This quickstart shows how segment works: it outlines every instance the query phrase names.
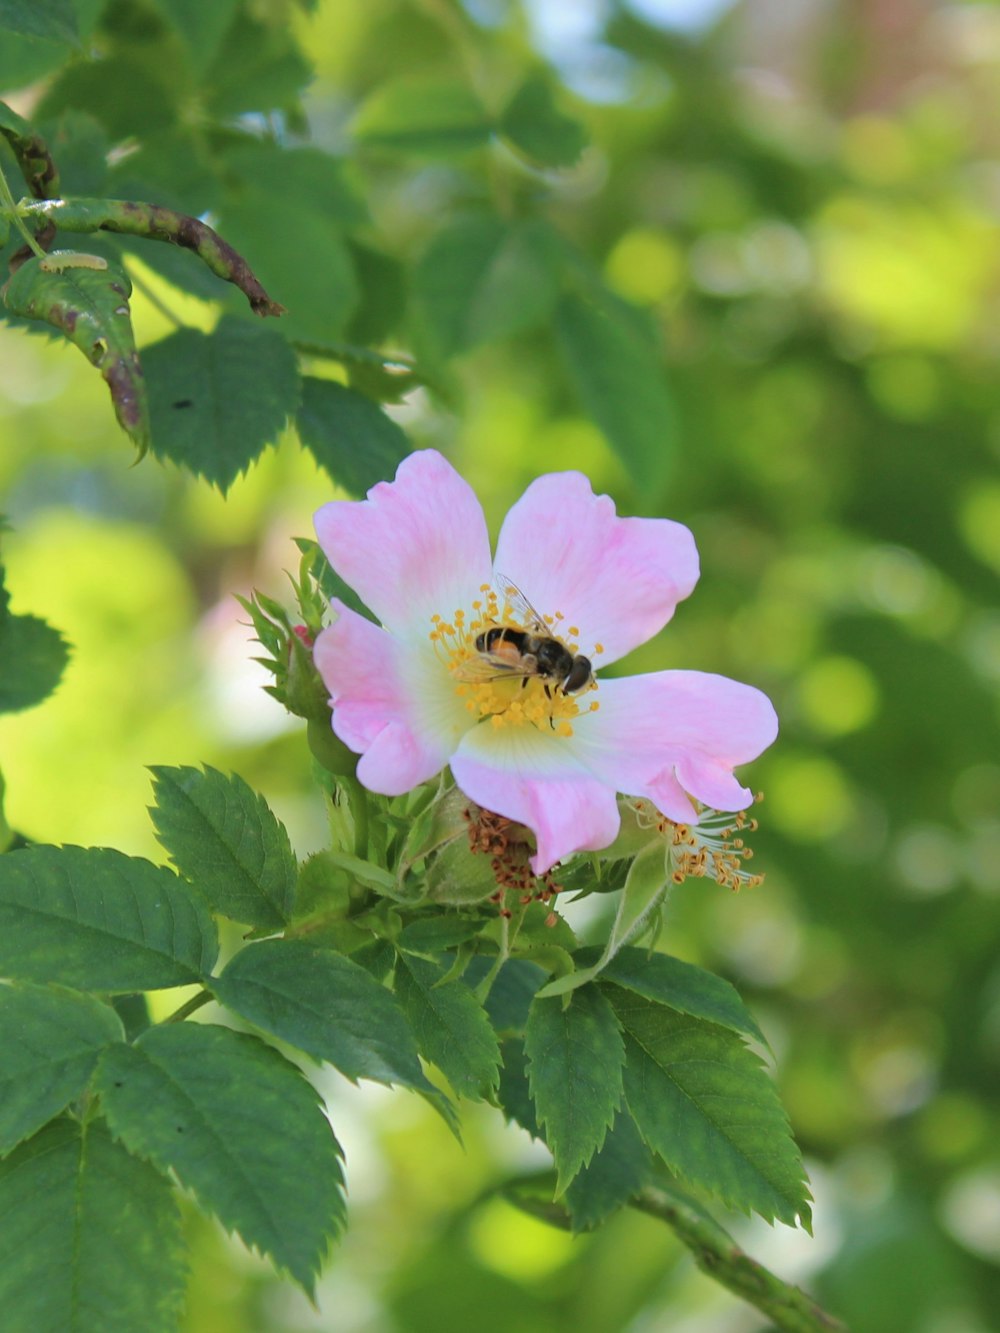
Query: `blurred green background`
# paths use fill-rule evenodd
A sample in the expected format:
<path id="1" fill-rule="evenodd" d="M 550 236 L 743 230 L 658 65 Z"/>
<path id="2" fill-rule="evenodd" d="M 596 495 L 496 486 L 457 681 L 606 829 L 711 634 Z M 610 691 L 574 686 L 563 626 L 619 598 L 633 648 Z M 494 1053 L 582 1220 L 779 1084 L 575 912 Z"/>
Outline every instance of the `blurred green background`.
<path id="1" fill-rule="evenodd" d="M 660 947 L 729 976 L 752 1006 L 778 1055 L 777 1074 L 817 1195 L 815 1238 L 736 1219 L 733 1231 L 754 1256 L 812 1290 L 858 1333 L 985 1333 L 1000 1328 L 1000 713 L 1000 394 L 998 390 L 1000 8 L 990 3 L 676 0 L 322 0 L 311 12 L 277 0 L 254 0 L 254 17 L 293 36 L 313 76 L 293 131 L 348 159 L 373 214 L 368 235 L 406 268 L 448 218 L 486 198 L 503 208 L 503 149 L 467 161 L 403 159 L 367 150 L 351 134 L 358 108 L 399 75 L 455 73 L 480 89 L 546 61 L 560 82 L 559 104 L 584 124 L 591 140 L 576 166 L 531 177 L 534 206 L 594 261 L 611 289 L 646 312 L 658 331 L 675 412 L 676 465 L 661 492 L 639 485 L 568 388 L 539 332 L 490 344 L 452 362 L 451 403 L 419 389 L 392 411 L 416 444 L 442 447 L 479 490 L 492 525 L 538 472 L 580 467 L 627 512 L 664 513 L 692 527 L 702 555 L 702 583 L 668 629 L 627 665 L 717 670 L 766 689 L 783 719 L 780 741 L 746 776 L 765 793 L 755 859 L 766 884 L 739 896 L 692 881 L 673 897 Z M 305 854 L 323 844 L 324 814 L 299 726 L 266 697 L 235 595 L 256 586 L 281 599 L 313 510 L 333 492 L 291 431 L 225 497 L 151 456 L 134 469 L 99 379 L 74 349 L 0 328 L 0 505 L 15 529 L 3 542 L 13 610 L 45 616 L 74 643 L 73 661 L 55 698 L 0 725 L 9 821 L 32 839 L 111 845 L 154 858 L 144 765 L 208 763 L 236 770 L 265 793 Z M 319 1288 L 320 1312 L 192 1211 L 193 1263 L 186 1333 L 507 1333 L 652 1333 L 751 1333 L 765 1323 L 705 1278 L 655 1220 L 623 1213 L 597 1235 L 572 1239 L 524 1217 L 490 1193 L 507 1175 L 539 1163 L 538 1149 L 479 1105 L 467 1114 L 465 1154 L 417 1098 L 344 1083 L 332 1090 L 335 1129 L 347 1148 L 351 1225 Z M 134 318 L 141 345 L 172 329 L 153 298 L 207 330 L 219 309 L 139 266 Z M 0 95 L 30 116 L 57 61 L 47 44 L 3 37 Z M 254 264 L 255 236 L 231 234 Z M 277 272 L 272 294 L 294 308 Z"/>

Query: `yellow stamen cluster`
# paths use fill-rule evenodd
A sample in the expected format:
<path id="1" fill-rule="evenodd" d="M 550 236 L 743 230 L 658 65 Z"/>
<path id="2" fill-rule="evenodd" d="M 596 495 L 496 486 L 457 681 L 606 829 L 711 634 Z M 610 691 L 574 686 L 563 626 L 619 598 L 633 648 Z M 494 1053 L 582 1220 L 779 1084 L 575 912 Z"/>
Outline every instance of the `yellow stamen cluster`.
<path id="1" fill-rule="evenodd" d="M 752 858 L 753 852 L 745 843 L 742 834 L 756 832 L 759 822 L 742 811 L 735 814 L 720 812 L 701 807 L 697 824 L 689 825 L 677 823 L 667 818 L 648 801 L 631 802 L 640 826 L 655 829 L 668 843 L 667 852 L 672 881 L 678 885 L 688 878 L 707 877 L 732 890 L 757 887 L 763 882 L 764 874 L 753 874 L 745 869 L 744 863 Z"/>
<path id="2" fill-rule="evenodd" d="M 598 711 L 597 700 L 582 706 L 579 696 L 567 695 L 556 681 L 535 675 L 516 674 L 517 651 L 499 644 L 496 655 L 510 656 L 511 670 L 509 677 L 475 648 L 476 636 L 492 628 L 505 627 L 531 633 L 531 627 L 519 622 L 510 602 L 489 585 L 481 586 L 482 598 L 472 602 L 472 616 L 457 608 L 449 619 L 434 614 L 429 637 L 444 665 L 456 681 L 456 693 L 463 699 L 466 709 L 495 728 L 529 725 L 567 738 L 573 734 L 572 720 L 585 711 Z M 558 611 L 544 618 L 547 629 L 566 618 Z M 578 642 L 559 639 L 571 654 L 580 651 Z M 577 637 L 580 631 L 574 627 L 568 633 Z"/>

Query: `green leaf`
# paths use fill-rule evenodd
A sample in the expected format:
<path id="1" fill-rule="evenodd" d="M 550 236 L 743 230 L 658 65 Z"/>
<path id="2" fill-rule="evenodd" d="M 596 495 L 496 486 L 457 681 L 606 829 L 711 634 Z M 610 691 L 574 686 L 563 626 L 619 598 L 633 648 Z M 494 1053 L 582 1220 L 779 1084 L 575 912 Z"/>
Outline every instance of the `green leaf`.
<path id="1" fill-rule="evenodd" d="M 666 869 L 664 847 L 657 839 L 641 851 L 633 860 L 620 896 L 617 913 L 606 944 L 595 963 L 554 980 L 539 993 L 543 997 L 566 993 L 596 978 L 624 945 L 642 933 L 652 915 L 663 902 L 672 882 Z"/>
<path id="2" fill-rule="evenodd" d="M 557 309 L 555 323 L 556 339 L 570 379 L 583 406 L 624 461 L 639 488 L 659 492 L 671 470 L 677 430 L 674 407 L 658 357 L 627 320 L 616 313 L 612 305 L 601 305 L 573 292 L 563 297 Z"/>
<path id="3" fill-rule="evenodd" d="M 525 1034 L 529 1080 L 538 1118 L 556 1162 L 558 1174 L 557 1192 L 561 1194 L 580 1169 L 588 1163 L 602 1144 L 621 1102 L 624 1050 L 619 1023 L 610 1004 L 595 986 L 575 990 L 567 1003 L 561 998 L 533 1000 Z"/>
<path id="4" fill-rule="evenodd" d="M 171 84 L 168 68 L 156 68 L 155 63 L 126 56 L 113 56 L 83 60 L 62 67 L 34 111 L 39 120 L 54 118 L 70 108 L 86 112 L 100 122 L 114 142 L 137 137 L 144 138 L 172 127 L 178 121 L 180 84 Z"/>
<path id="5" fill-rule="evenodd" d="M 502 1063 L 497 1099 L 506 1119 L 518 1124 L 537 1140 L 544 1142 L 544 1135 L 538 1123 L 528 1079 L 527 1062 L 523 1041 L 516 1037 L 510 1037 L 501 1042 Z"/>
<path id="6" fill-rule="evenodd" d="M 206 908 L 186 884 L 166 868 L 107 849 L 36 846 L 0 857 L 0 974 L 17 979 L 61 983 L 84 990 L 123 992 L 164 988 L 199 981 L 211 968 L 218 954 L 217 932 Z"/>
<path id="7" fill-rule="evenodd" d="M 276 436 L 297 407 L 299 387 L 296 357 L 282 335 L 235 318 L 224 318 L 211 336 L 188 327 L 143 351 L 149 389 L 153 452 L 216 484 L 223 493 Z"/>
<path id="8" fill-rule="evenodd" d="M 301 340 L 337 338 L 353 315 L 358 303 L 358 284 L 350 252 L 336 222 L 319 208 L 272 194 L 235 202 L 231 200 L 222 206 L 218 228 L 228 243 L 247 259 L 260 283 L 286 308 L 281 327 L 286 337 Z"/>
<path id="9" fill-rule="evenodd" d="M 246 113 L 260 114 L 269 111 L 293 107 L 300 91 L 311 79 L 313 71 L 297 44 L 291 25 L 285 23 L 261 21 L 249 16 L 242 5 L 202 79 L 202 99 L 206 108 L 221 118 Z"/>
<path id="10" fill-rule="evenodd" d="M 609 989 L 624 1031 L 627 1056 L 624 1083 L 629 1108 L 646 1142 L 677 1174 L 716 1195 L 730 1206 L 793 1225 L 798 1215 L 808 1228 L 810 1213 L 803 1166 L 776 1091 L 757 1056 L 732 1031 L 673 1010 L 615 986 Z"/>
<path id="11" fill-rule="evenodd" d="M 297 228 L 299 209 L 307 208 L 340 230 L 366 226 L 370 220 L 361 186 L 353 180 L 349 162 L 314 147 L 290 148 L 254 139 L 239 141 L 225 151 L 227 186 L 230 202 L 258 207 L 268 199 L 280 197 L 290 214 L 284 230 Z"/>
<path id="12" fill-rule="evenodd" d="M 143 455 L 148 447 L 150 430 L 146 388 L 133 334 L 128 301 L 132 286 L 122 267 L 99 256 L 72 251 L 56 251 L 42 257 L 32 257 L 13 273 L 3 290 L 5 305 L 12 314 L 43 321 L 59 330 L 84 353 L 89 362 L 98 369 L 109 388 L 118 421 Z"/>
<path id="13" fill-rule="evenodd" d="M 215 0 L 209 5 L 200 0 L 153 0 L 154 7 L 180 35 L 184 40 L 191 66 L 196 75 L 200 75 L 210 63 L 237 10 L 239 0 Z"/>
<path id="14" fill-rule="evenodd" d="M 479 934 L 483 929 L 483 919 L 449 914 L 442 916 L 422 917 L 408 924 L 396 938 L 397 947 L 402 951 L 424 955 L 444 952 L 453 949 Z"/>
<path id="15" fill-rule="evenodd" d="M 575 1177 L 566 1191 L 565 1203 L 571 1217 L 574 1231 L 590 1230 L 599 1226 L 614 1212 L 629 1201 L 653 1175 L 654 1161 L 630 1115 L 623 1108 L 618 1113 L 601 1147 L 589 1163 Z"/>
<path id="16" fill-rule="evenodd" d="M 58 631 L 39 618 L 29 615 L 12 615 L 0 609 L 0 712 L 15 712 L 38 704 L 56 689 L 69 658 L 69 646 Z"/>
<path id="17" fill-rule="evenodd" d="M 417 328 L 433 358 L 446 358 L 484 343 L 497 340 L 542 323 L 550 317 L 558 296 L 561 271 L 560 250 L 546 224 L 535 220 L 509 223 L 495 217 L 484 216 L 457 221 L 437 234 L 416 267 L 413 280 Z"/>
<path id="18" fill-rule="evenodd" d="M 404 432 L 377 404 L 360 392 L 333 381 L 308 377 L 302 381 L 302 402 L 296 419 L 301 440 L 333 480 L 349 492 L 360 496 L 379 481 L 392 479 L 401 460 L 410 452 L 411 446 Z"/>
<path id="19" fill-rule="evenodd" d="M 62 1111 L 86 1088 L 101 1050 L 110 1043 L 124 1039 L 122 1024 L 112 1008 L 89 996 L 59 987 L 38 986 L 26 982 L 0 985 L 0 1029 L 5 1035 L 0 1047 L 0 1158 Z"/>
<path id="20" fill-rule="evenodd" d="M 488 113 L 468 87 L 458 81 L 407 77 L 381 84 L 361 108 L 353 124 L 354 135 L 364 147 L 408 155 L 436 157 L 468 152 L 488 142 L 494 127 Z"/>
<path id="21" fill-rule="evenodd" d="M 0 0 L 0 29 L 31 37 L 48 39 L 75 45 L 80 44 L 75 12 L 71 0 Z"/>
<path id="22" fill-rule="evenodd" d="M 99 1064 L 96 1082 L 112 1131 L 130 1150 L 150 1159 L 161 1171 L 171 1170 L 226 1227 L 288 1271 L 310 1296 L 329 1241 L 342 1230 L 345 1216 L 340 1148 L 321 1109 L 318 1095 L 293 1064 L 256 1038 L 218 1026 L 188 1022 L 152 1028 L 133 1045 L 109 1048 Z"/>
<path id="23" fill-rule="evenodd" d="M 180 1220 L 172 1184 L 149 1164 L 134 1157 L 112 1139 L 100 1120 L 81 1125 L 67 1117 L 54 1121 L 0 1163 L 0 1212 L 4 1239 L 0 1256 L 0 1298 L 5 1333 L 68 1333 L 72 1330 L 98 1330 L 103 1333 L 176 1333 L 184 1295 L 186 1273 Z"/>
<path id="24" fill-rule="evenodd" d="M 290 918 L 298 871 L 287 832 L 261 796 L 236 774 L 227 776 L 207 765 L 203 771 L 190 767 L 156 767 L 152 769 L 156 804 L 150 811 L 157 837 L 179 872 L 198 888 L 213 911 L 239 922 L 266 928 L 279 928 Z"/>
<path id="25" fill-rule="evenodd" d="M 566 167 L 575 164 L 587 143 L 587 133 L 578 121 L 564 114 L 556 106 L 550 81 L 543 73 L 531 73 L 511 99 L 501 115 L 498 129 L 518 148 L 541 165 L 549 167 Z"/>
<path id="26" fill-rule="evenodd" d="M 352 1081 L 361 1078 L 431 1090 L 421 1069 L 414 1038 L 396 998 L 365 969 L 344 956 L 297 941 L 273 940 L 251 945 L 238 952 L 212 986 L 215 996 L 224 1004 L 267 1033 L 333 1065 Z"/>
<path id="27" fill-rule="evenodd" d="M 455 980 L 439 984 L 445 972 L 435 965 L 408 955 L 400 955 L 397 963 L 395 983 L 397 993 L 414 1031 L 420 1053 L 443 1072 L 459 1095 L 478 1101 L 497 1086 L 500 1057 L 498 1042 L 484 1010 L 472 992 L 463 982 Z"/>
<path id="28" fill-rule="evenodd" d="M 486 1011 L 494 1028 L 501 1036 L 523 1034 L 528 1018 L 532 1001 L 546 977 L 545 971 L 534 963 L 519 959 L 509 959 L 501 967 L 494 979 L 485 1002 Z M 486 975 L 494 961 L 485 957 L 477 957 L 472 959 L 465 976 L 467 983 L 474 988 Z"/>
<path id="29" fill-rule="evenodd" d="M 601 979 L 671 1008 L 729 1029 L 735 1033 L 755 1039 L 767 1048 L 767 1040 L 736 990 L 729 982 L 701 968 L 665 954 L 637 948 L 625 948 L 605 969 Z M 597 950 L 581 950 L 575 957 L 585 963 Z"/>

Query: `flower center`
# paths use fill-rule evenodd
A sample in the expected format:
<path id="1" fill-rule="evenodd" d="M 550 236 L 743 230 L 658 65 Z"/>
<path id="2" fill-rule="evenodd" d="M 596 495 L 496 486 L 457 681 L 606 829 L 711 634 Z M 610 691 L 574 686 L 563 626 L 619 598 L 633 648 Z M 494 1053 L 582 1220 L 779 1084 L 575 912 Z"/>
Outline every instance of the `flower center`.
<path id="1" fill-rule="evenodd" d="M 707 877 L 735 891 L 743 887 L 758 887 L 763 881 L 763 875 L 750 873 L 743 864 L 753 856 L 753 850 L 746 846 L 742 834 L 757 831 L 758 823 L 744 811 L 733 813 L 718 812 L 702 806 L 699 811 L 698 822 L 693 825 L 680 824 L 667 818 L 648 801 L 629 799 L 641 827 L 656 829 L 667 841 L 667 863 L 674 883 L 679 884 L 689 877 Z"/>
<path id="2" fill-rule="evenodd" d="M 599 708 L 597 701 L 582 704 L 582 696 L 598 686 L 591 676 L 585 687 L 570 694 L 565 687 L 580 650 L 578 628 L 564 625 L 565 617 L 560 611 L 541 617 L 537 624 L 530 624 L 493 587 L 482 585 L 483 598 L 472 602 L 471 615 L 457 608 L 449 619 L 434 614 L 429 636 L 442 663 L 454 679 L 456 693 L 462 698 L 467 710 L 496 728 L 508 726 L 530 726 L 566 737 L 573 735 L 572 719 Z M 594 655 L 603 651 L 600 644 L 594 646 Z"/>

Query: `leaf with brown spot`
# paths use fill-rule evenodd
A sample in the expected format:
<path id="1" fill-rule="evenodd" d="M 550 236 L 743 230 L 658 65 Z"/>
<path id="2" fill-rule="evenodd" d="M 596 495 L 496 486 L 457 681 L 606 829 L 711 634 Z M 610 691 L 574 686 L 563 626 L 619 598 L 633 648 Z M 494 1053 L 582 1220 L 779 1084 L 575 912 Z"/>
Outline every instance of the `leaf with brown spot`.
<path id="1" fill-rule="evenodd" d="M 145 382 L 134 339 L 129 309 L 130 281 L 122 268 L 113 262 L 75 252 L 57 252 L 28 260 L 13 274 L 3 289 L 4 305 L 15 315 L 40 320 L 58 329 L 83 352 L 108 384 L 119 424 L 130 436 L 142 457 L 149 445 L 149 417 Z"/>

